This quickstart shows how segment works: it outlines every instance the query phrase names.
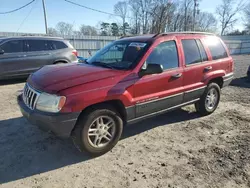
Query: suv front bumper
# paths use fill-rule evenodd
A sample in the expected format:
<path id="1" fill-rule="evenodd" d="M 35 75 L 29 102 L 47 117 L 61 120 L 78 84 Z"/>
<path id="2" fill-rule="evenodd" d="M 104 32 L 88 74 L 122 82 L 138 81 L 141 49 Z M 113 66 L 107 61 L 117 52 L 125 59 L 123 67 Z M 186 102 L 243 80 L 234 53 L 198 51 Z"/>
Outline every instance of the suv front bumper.
<path id="1" fill-rule="evenodd" d="M 17 97 L 18 104 L 23 115 L 31 124 L 36 125 L 43 130 L 47 132 L 51 132 L 55 134 L 57 136 L 62 138 L 66 138 L 70 136 L 71 132 L 75 125 L 80 112 L 72 113 L 53 113 L 43 112 L 36 110 L 32 110 L 26 106 L 22 99 L 22 94 Z"/>

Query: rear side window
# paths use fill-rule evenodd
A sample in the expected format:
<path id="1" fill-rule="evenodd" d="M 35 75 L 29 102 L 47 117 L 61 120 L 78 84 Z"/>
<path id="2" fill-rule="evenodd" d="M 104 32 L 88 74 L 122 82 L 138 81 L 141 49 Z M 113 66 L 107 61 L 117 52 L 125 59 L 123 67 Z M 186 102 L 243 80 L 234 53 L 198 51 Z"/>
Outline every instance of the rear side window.
<path id="1" fill-rule="evenodd" d="M 209 49 L 211 53 L 213 61 L 214 60 L 222 58 L 228 57 L 226 50 L 219 39 L 216 37 L 208 37 L 206 38 L 205 39 L 205 43 Z"/>
<path id="2" fill-rule="evenodd" d="M 60 41 L 53 41 L 53 46 L 54 44 L 55 49 L 61 49 L 68 48 L 68 47 L 64 42 Z"/>
<path id="3" fill-rule="evenodd" d="M 177 68 L 179 65 L 178 59 L 178 55 L 175 41 L 169 41 L 161 43 L 157 46 L 156 46 L 149 56 L 146 61 L 147 64 L 160 64 L 162 65 L 164 70 L 175 68 Z"/>
<path id="4" fill-rule="evenodd" d="M 27 39 L 26 44 L 27 51 L 43 51 L 47 50 L 47 46 L 46 41 L 42 40 L 28 40 Z"/>
<path id="5" fill-rule="evenodd" d="M 196 41 L 192 39 L 191 40 L 189 39 L 186 39 L 182 40 L 182 43 L 185 57 L 185 61 L 186 65 L 188 65 L 198 63 L 202 61 L 201 58 L 200 52 L 198 47 Z"/>
<path id="6" fill-rule="evenodd" d="M 208 59 L 206 52 L 203 45 L 200 40 L 196 40 L 198 46 L 200 50 L 201 58 L 202 56 L 202 61 L 207 61 Z"/>
<path id="7" fill-rule="evenodd" d="M 12 40 L 14 41 L 9 41 L 5 43 L 1 46 L 1 49 L 4 50 L 5 53 L 12 53 L 23 52 L 23 41 L 21 40 Z"/>

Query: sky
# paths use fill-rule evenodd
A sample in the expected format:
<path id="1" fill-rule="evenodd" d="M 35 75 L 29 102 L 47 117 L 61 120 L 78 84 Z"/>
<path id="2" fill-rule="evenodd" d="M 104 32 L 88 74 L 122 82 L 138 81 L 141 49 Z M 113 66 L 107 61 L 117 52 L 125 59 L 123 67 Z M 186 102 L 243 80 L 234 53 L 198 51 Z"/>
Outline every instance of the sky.
<path id="1" fill-rule="evenodd" d="M 81 24 L 96 26 L 102 21 L 109 22 L 116 21 L 120 22 L 119 18 L 115 18 L 111 16 L 82 8 L 68 3 L 63 0 L 45 0 L 47 12 L 47 17 L 48 27 L 54 27 L 58 22 L 62 21 L 73 24 L 76 31 Z M 43 15 L 42 0 L 36 0 L 35 2 L 21 10 L 8 14 L 0 14 L 0 32 L 20 32 L 41 33 L 45 33 L 44 19 Z M 71 0 L 72 1 L 95 9 L 104 10 L 102 11 L 113 13 L 113 5 L 120 0 Z M 9 11 L 22 6 L 32 0 L 0 0 L 0 12 Z M 215 13 L 215 7 L 220 4 L 221 0 L 202 0 L 200 4 L 200 10 Z M 238 21 L 234 29 L 242 30 L 244 27 L 242 22 Z"/>

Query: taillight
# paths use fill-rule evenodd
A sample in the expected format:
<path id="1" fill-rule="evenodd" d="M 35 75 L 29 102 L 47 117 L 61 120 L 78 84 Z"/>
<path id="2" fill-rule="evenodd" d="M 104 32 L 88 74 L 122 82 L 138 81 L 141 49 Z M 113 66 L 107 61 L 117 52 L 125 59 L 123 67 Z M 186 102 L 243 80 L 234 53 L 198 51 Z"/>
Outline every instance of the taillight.
<path id="1" fill-rule="evenodd" d="M 72 53 L 76 56 L 78 56 L 78 54 L 77 50 L 73 50 Z"/>

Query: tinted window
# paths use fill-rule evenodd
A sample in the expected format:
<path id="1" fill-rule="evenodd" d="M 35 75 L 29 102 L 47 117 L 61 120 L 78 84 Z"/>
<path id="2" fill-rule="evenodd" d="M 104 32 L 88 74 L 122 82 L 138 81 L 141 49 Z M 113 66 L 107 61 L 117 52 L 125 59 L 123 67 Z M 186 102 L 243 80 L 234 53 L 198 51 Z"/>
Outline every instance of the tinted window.
<path id="1" fill-rule="evenodd" d="M 174 41 L 168 41 L 160 44 L 156 47 L 154 49 L 149 56 L 146 61 L 147 64 L 160 64 L 162 65 L 164 70 L 178 67 L 179 63 L 178 62 L 178 55 L 176 45 Z"/>
<path id="2" fill-rule="evenodd" d="M 49 50 L 54 50 L 55 48 L 55 47 L 52 41 L 46 41 L 46 45 L 45 43 L 46 47 L 46 49 Z"/>
<path id="3" fill-rule="evenodd" d="M 228 57 L 227 53 L 225 49 L 220 40 L 216 37 L 208 37 L 205 39 L 205 43 L 208 47 L 211 53 L 213 61 L 214 60 L 222 58 Z"/>
<path id="4" fill-rule="evenodd" d="M 5 53 L 12 53 L 23 52 L 23 41 L 21 40 L 12 40 L 14 41 L 10 41 L 5 43 L 1 46 L 1 49 L 3 49 Z"/>
<path id="5" fill-rule="evenodd" d="M 185 61 L 186 65 L 188 65 L 201 62 L 201 57 L 198 46 L 197 45 L 196 41 L 192 39 L 193 40 L 182 40 L 182 43 L 185 57 Z"/>
<path id="6" fill-rule="evenodd" d="M 196 40 L 198 47 L 199 47 L 202 59 L 202 61 L 207 61 L 208 59 L 206 52 L 203 45 L 200 40 Z"/>
<path id="7" fill-rule="evenodd" d="M 60 41 L 53 41 L 53 42 L 55 49 L 61 49 L 68 48 L 68 47 L 64 42 Z"/>
<path id="8" fill-rule="evenodd" d="M 27 40 L 26 43 L 26 47 L 28 51 L 43 51 L 47 50 L 47 46 L 46 41 L 42 40 Z"/>

